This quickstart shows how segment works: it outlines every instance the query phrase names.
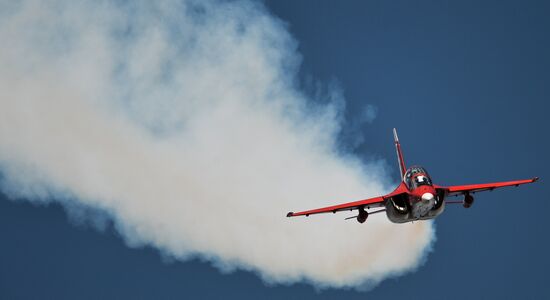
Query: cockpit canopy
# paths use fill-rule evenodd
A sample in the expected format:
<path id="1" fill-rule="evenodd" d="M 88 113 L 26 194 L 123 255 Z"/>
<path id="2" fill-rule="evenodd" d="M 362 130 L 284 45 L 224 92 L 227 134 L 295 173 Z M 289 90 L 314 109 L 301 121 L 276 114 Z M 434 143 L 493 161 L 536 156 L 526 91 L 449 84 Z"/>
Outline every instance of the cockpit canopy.
<path id="1" fill-rule="evenodd" d="M 425 185 L 432 185 L 432 182 L 428 173 L 424 168 L 417 166 L 413 166 L 407 170 L 404 177 L 407 187 L 411 190 L 415 189 L 420 186 Z"/>

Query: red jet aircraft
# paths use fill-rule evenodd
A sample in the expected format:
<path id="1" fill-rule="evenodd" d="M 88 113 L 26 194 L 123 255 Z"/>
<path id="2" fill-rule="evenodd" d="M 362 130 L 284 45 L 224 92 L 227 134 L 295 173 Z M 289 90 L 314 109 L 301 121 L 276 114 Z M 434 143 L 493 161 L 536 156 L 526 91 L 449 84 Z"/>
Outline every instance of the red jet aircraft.
<path id="1" fill-rule="evenodd" d="M 462 203 L 465 208 L 470 208 L 474 201 L 472 194 L 497 188 L 509 186 L 517 186 L 537 181 L 538 177 L 530 179 L 494 183 L 452 186 L 445 187 L 434 184 L 425 169 L 419 166 L 414 166 L 406 169 L 397 133 L 394 127 L 393 131 L 396 149 L 402 180 L 400 184 L 392 193 L 382 196 L 316 209 L 294 213 L 290 211 L 286 217 L 290 217 L 332 212 L 358 210 L 358 215 L 347 219 L 356 218 L 359 223 L 364 223 L 370 214 L 385 212 L 390 221 L 396 223 L 404 223 L 419 220 L 432 219 L 443 212 L 446 203 Z M 463 195 L 463 201 L 445 201 L 446 197 Z M 372 210 L 378 208 L 383 209 Z"/>

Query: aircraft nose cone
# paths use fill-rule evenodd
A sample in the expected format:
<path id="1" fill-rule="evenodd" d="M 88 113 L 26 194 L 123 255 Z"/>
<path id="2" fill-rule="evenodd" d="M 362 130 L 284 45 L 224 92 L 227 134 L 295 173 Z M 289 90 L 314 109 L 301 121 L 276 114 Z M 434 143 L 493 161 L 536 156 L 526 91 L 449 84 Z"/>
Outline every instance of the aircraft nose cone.
<path id="1" fill-rule="evenodd" d="M 434 201 L 434 195 L 431 193 L 424 193 L 421 198 L 423 202 L 428 203 Z"/>

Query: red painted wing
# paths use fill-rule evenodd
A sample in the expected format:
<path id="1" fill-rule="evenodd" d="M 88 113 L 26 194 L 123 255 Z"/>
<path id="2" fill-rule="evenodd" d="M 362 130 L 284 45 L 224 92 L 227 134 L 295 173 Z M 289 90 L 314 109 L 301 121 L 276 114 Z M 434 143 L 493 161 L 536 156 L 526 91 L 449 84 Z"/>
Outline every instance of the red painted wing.
<path id="1" fill-rule="evenodd" d="M 368 209 L 373 208 L 384 206 L 387 199 L 409 192 L 403 182 L 398 186 L 395 190 L 389 194 L 382 196 L 361 200 L 342 204 L 316 209 L 294 213 L 290 211 L 287 215 L 287 217 L 301 216 L 304 215 L 308 216 L 312 214 L 326 213 L 330 212 L 335 213 L 339 211 L 359 209 L 361 207 Z"/>
<path id="2" fill-rule="evenodd" d="M 455 196 L 460 194 L 480 192 L 481 191 L 494 190 L 492 189 L 499 188 L 509 186 L 518 186 L 520 185 L 534 182 L 538 180 L 538 177 L 536 177 L 531 179 L 510 181 L 493 183 L 481 184 L 464 185 L 444 187 L 443 186 L 439 186 L 435 187 L 446 192 L 448 196 Z"/>
<path id="3" fill-rule="evenodd" d="M 312 214 L 326 213 L 331 212 L 335 213 L 338 211 L 358 209 L 360 207 L 368 207 L 366 206 L 374 207 L 378 207 L 383 205 L 385 201 L 385 196 L 376 197 L 357 201 L 337 205 L 316 209 L 294 213 L 290 211 L 287 215 L 287 217 L 301 216 L 304 215 L 308 216 Z"/>

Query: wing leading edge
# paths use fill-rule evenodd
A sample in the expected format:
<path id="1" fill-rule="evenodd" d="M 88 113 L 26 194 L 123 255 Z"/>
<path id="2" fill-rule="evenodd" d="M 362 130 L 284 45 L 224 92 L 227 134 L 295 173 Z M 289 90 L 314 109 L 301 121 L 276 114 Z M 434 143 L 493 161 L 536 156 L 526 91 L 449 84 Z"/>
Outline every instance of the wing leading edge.
<path id="1" fill-rule="evenodd" d="M 448 196 L 454 196 L 462 194 L 473 193 L 484 191 L 491 190 L 498 188 L 510 186 L 517 186 L 535 182 L 540 178 L 536 177 L 531 179 L 520 180 L 501 182 L 481 184 L 463 185 L 445 187 L 443 186 L 437 186 L 436 189 L 445 191 Z"/>

